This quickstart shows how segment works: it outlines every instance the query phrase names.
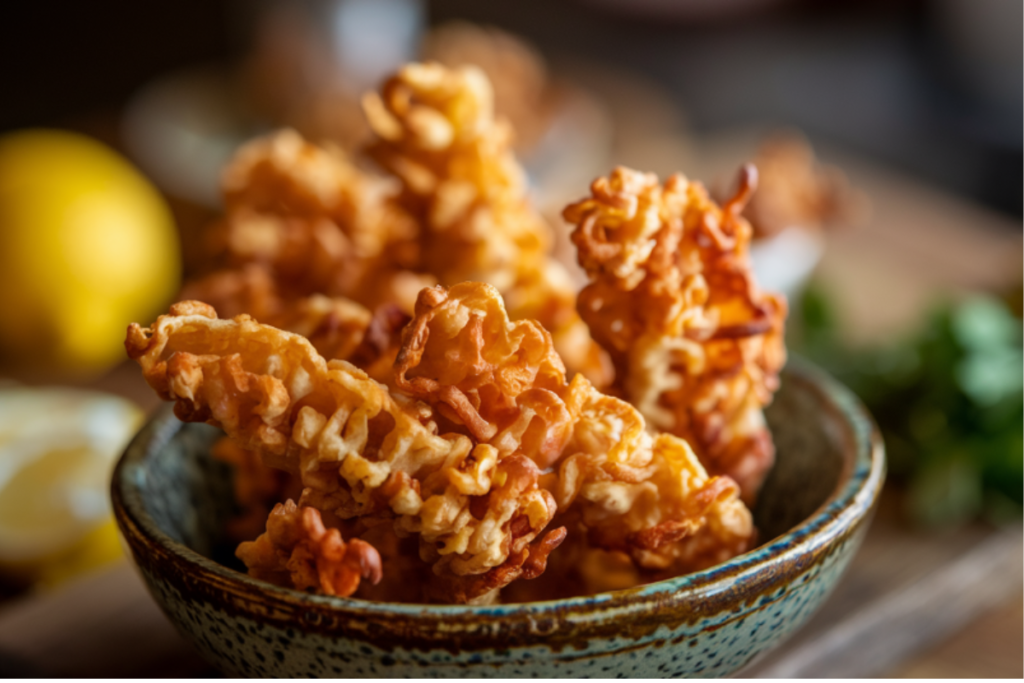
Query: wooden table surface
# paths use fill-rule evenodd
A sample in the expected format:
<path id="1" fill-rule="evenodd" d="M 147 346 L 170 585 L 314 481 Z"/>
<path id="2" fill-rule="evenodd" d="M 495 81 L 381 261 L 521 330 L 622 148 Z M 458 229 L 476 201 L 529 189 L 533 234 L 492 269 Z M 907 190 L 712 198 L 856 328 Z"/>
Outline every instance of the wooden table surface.
<path id="1" fill-rule="evenodd" d="M 1020 525 L 1001 530 L 975 525 L 940 535 L 923 535 L 901 527 L 889 494 L 859 554 L 823 609 L 789 643 L 743 670 L 746 676 L 1024 677 L 1022 594 L 1022 533 Z M 841 165 L 873 201 L 873 218 L 860 228 L 832 233 L 817 276 L 837 295 L 848 327 L 858 339 L 877 339 L 908 328 L 925 305 L 940 293 L 996 287 L 1021 278 L 1021 226 L 1015 221 L 929 187 L 843 150 L 823 149 L 824 160 Z M 20 675 L 135 677 L 216 675 L 177 634 L 152 601 L 127 561 L 122 561 L 44 594 L 28 595 L 0 607 L 0 674 Z M 660 125 L 648 128 L 664 138 L 661 143 L 634 131 L 627 163 L 663 173 L 679 168 L 694 178 L 719 178 L 750 156 L 762 130 L 729 131 L 692 141 L 658 112 Z M 126 363 L 87 385 L 130 398 L 149 411 L 158 403 L 134 367 Z M 644 129 L 634 105 L 616 125 Z M 650 107 L 664 107 L 655 95 Z"/>

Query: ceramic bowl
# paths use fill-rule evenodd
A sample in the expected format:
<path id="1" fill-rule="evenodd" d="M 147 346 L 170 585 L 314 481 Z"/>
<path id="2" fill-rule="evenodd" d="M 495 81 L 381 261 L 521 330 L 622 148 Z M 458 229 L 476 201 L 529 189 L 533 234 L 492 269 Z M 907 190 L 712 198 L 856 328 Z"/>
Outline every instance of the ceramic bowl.
<path id="1" fill-rule="evenodd" d="M 865 534 L 884 478 L 884 457 L 881 441 L 871 419 L 851 393 L 815 369 L 792 361 L 782 376 L 782 386 L 767 414 L 779 455 L 754 512 L 764 545 L 709 570 L 627 590 L 555 601 L 493 606 L 429 606 L 326 597 L 268 585 L 238 572 L 220 531 L 233 512 L 229 467 L 209 458 L 209 446 L 221 433 L 206 425 L 182 424 L 166 409 L 159 412 L 131 443 L 116 469 L 112 489 L 115 515 L 133 557 L 154 598 L 182 634 L 211 664 L 230 676 L 603 677 L 721 676 L 736 671 L 757 655 L 779 644 L 808 618 L 835 585 Z"/>

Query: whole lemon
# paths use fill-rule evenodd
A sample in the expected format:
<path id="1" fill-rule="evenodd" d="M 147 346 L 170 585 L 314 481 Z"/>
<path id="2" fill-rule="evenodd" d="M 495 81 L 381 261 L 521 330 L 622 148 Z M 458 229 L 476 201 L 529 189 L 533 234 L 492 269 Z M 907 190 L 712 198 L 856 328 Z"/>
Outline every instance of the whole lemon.
<path id="1" fill-rule="evenodd" d="M 161 195 L 126 159 L 96 140 L 70 132 L 38 129 L 15 132 L 0 137 L 0 355 L 6 364 L 87 373 L 101 371 L 122 359 L 125 329 L 131 321 L 148 321 L 175 295 L 180 279 L 180 249 L 173 219 Z"/>

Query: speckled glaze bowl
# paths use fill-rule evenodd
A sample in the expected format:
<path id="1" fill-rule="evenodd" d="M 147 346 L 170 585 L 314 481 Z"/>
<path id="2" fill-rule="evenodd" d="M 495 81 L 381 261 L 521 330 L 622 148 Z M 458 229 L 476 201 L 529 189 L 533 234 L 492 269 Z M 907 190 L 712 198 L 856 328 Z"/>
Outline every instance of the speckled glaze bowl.
<path id="1" fill-rule="evenodd" d="M 160 411 L 132 442 L 116 468 L 112 490 L 115 515 L 135 561 L 152 594 L 176 627 L 212 664 L 229 676 L 605 677 L 721 676 L 730 674 L 779 643 L 803 623 L 828 594 L 847 565 L 867 529 L 884 477 L 883 445 L 869 416 L 850 392 L 807 364 L 791 362 L 768 416 L 779 454 L 754 512 L 764 545 L 729 562 L 705 571 L 627 590 L 556 601 L 494 606 L 435 606 L 372 602 L 312 595 L 263 583 L 241 573 L 220 533 L 233 511 L 229 470 L 208 456 L 209 447 L 221 432 L 205 425 L 183 425 L 167 410 Z"/>

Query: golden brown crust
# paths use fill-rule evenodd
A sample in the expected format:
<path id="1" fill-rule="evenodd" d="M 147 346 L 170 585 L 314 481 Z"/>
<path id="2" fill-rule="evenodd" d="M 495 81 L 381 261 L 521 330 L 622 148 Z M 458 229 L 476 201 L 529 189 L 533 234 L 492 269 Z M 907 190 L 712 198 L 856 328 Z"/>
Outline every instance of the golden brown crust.
<path id="1" fill-rule="evenodd" d="M 293 131 L 285 129 L 248 143 L 239 150 L 223 174 L 222 185 L 227 214 L 220 226 L 219 239 L 229 258 L 244 261 L 271 262 L 283 274 L 301 280 L 314 274 L 322 277 L 316 291 L 335 293 L 323 285 L 339 273 L 311 271 L 310 259 L 320 250 L 328 270 L 335 266 L 374 259 L 396 245 L 410 242 L 416 233 L 416 225 L 393 201 L 394 188 L 389 181 L 362 171 L 337 149 L 313 145 Z M 393 250 L 387 258 L 398 260 Z"/>
<path id="2" fill-rule="evenodd" d="M 490 84 L 478 70 L 415 64 L 403 68 L 384 85 L 381 95 L 367 95 L 367 114 L 378 137 L 370 152 L 395 178 L 385 181 L 358 168 L 338 150 L 315 146 L 288 129 L 254 141 L 242 148 L 224 173 L 225 216 L 211 231 L 208 251 L 221 268 L 188 284 L 181 296 L 210 302 L 224 318 L 243 313 L 285 329 L 292 329 L 280 312 L 313 295 L 348 299 L 371 309 L 390 303 L 411 314 L 417 291 L 438 282 L 448 285 L 471 279 L 493 282 L 505 297 L 514 318 L 537 319 L 554 334 L 557 346 L 573 368 L 602 383 L 610 381 L 609 365 L 574 311 L 574 288 L 567 273 L 550 255 L 549 228 L 528 202 L 524 175 L 509 147 L 508 125 L 493 117 Z"/>
<path id="3" fill-rule="evenodd" d="M 542 402 L 542 392 L 561 387 L 565 382 L 564 366 L 554 349 L 550 333 L 534 321 L 509 321 L 500 297 L 492 287 L 478 283 L 464 283 L 447 289 L 440 287 L 424 289 L 418 298 L 414 319 L 403 331 L 403 342 L 395 366 L 395 386 L 410 395 L 435 405 L 445 404 L 477 440 L 488 441 L 515 421 L 522 409 L 517 400 L 532 389 L 531 399 Z"/>
<path id="4" fill-rule="evenodd" d="M 533 321 L 510 322 L 496 290 L 480 282 L 424 291 L 398 357 L 395 386 L 413 395 L 393 394 L 347 362 L 322 360 L 305 338 L 258 324 L 247 316 L 219 321 L 210 306 L 197 302 L 179 302 L 149 330 L 132 325 L 125 344 L 151 386 L 166 399 L 177 401 L 176 412 L 184 420 L 204 420 L 224 428 L 240 446 L 258 452 L 266 464 L 295 472 L 305 488 L 298 503 L 336 519 L 391 520 L 398 536 L 418 536 L 420 558 L 432 567 L 435 578 L 427 582 L 427 595 L 437 600 L 483 601 L 511 580 L 537 577 L 571 525 L 580 526 L 598 547 L 625 552 L 643 569 L 679 573 L 744 550 L 753 535 L 749 514 L 735 496 L 735 487 L 710 480 L 685 443 L 669 435 L 650 436 L 641 415 L 624 401 L 600 394 L 581 374 L 568 383 L 548 333 Z"/>
<path id="5" fill-rule="evenodd" d="M 375 584 L 381 581 L 383 570 L 380 556 L 373 546 L 359 539 L 344 540 L 339 530 L 325 527 L 320 512 L 314 508 L 298 506 L 290 499 L 283 503 L 278 503 L 267 518 L 266 531 L 254 541 L 240 543 L 236 554 L 246 565 L 251 576 L 280 585 L 304 589 L 314 589 L 329 595 L 347 597 L 355 593 L 363 579 Z"/>
<path id="6" fill-rule="evenodd" d="M 363 172 L 337 149 L 313 145 L 291 130 L 282 130 L 242 146 L 223 174 L 225 217 L 213 226 L 207 240 L 211 258 L 220 264 L 220 270 L 186 286 L 183 296 L 210 301 L 224 317 L 246 313 L 268 320 L 268 312 L 313 294 L 350 299 L 370 308 L 393 301 L 411 305 L 416 290 L 432 282 L 407 271 L 417 262 L 416 223 L 394 202 L 394 182 Z"/>
<path id="7" fill-rule="evenodd" d="M 412 323 L 406 328 L 396 367 L 396 386 L 449 415 L 454 428 L 498 449 L 499 454 L 525 455 L 521 469 L 524 477 L 536 478 L 556 503 L 559 515 L 552 524 L 581 523 L 595 545 L 628 553 L 641 567 L 677 573 L 703 567 L 747 549 L 753 533 L 749 514 L 739 501 L 737 485 L 727 478 L 709 478 L 684 442 L 669 435 L 650 436 L 642 416 L 629 404 L 599 392 L 581 375 L 568 382 L 547 331 L 531 321 L 510 322 L 495 288 L 479 283 L 464 283 L 448 289 L 438 287 L 422 291 Z"/>
<path id="8" fill-rule="evenodd" d="M 435 276 L 441 285 L 450 286 L 465 281 L 489 282 L 499 290 L 512 318 L 536 320 L 553 334 L 556 345 L 573 371 L 584 372 L 597 381 L 604 381 L 605 365 L 574 310 L 574 287 L 565 269 L 552 258 L 550 229 L 529 202 L 525 174 L 511 151 L 511 133 L 506 121 L 494 117 L 492 87 L 483 72 L 472 66 L 448 68 L 436 63 L 408 64 L 385 82 L 380 93 L 369 93 L 364 100 L 364 109 L 378 139 L 368 148 L 369 154 L 403 183 L 398 203 L 419 223 L 420 269 Z"/>
<path id="9" fill-rule="evenodd" d="M 397 304 L 381 304 L 372 313 L 362 306 L 344 297 L 329 297 L 318 294 L 291 299 L 280 296 L 271 275 L 261 266 L 250 264 L 238 270 L 218 271 L 185 285 L 181 294 L 207 303 L 219 314 L 227 310 L 226 318 L 246 314 L 260 321 L 307 338 L 325 359 L 348 360 L 377 380 L 386 383 L 391 380 L 391 366 L 398 351 L 401 327 L 410 319 Z"/>
<path id="10" fill-rule="evenodd" d="M 501 291 L 509 290 L 539 267 L 548 246 L 548 228 L 526 200 L 525 175 L 509 149 L 510 131 L 506 123 L 494 119 L 491 85 L 481 71 L 474 67 L 448 69 L 436 64 L 407 64 L 384 83 L 380 94 L 370 92 L 364 99 L 364 109 L 378 139 L 369 149 L 371 156 L 402 182 L 401 204 L 420 223 L 424 270 L 436 274 L 440 282 L 447 285 L 471 279 L 495 282 Z"/>
<path id="11" fill-rule="evenodd" d="M 565 209 L 591 283 L 578 299 L 579 315 L 569 277 L 549 258 L 547 228 L 528 203 L 523 173 L 510 150 L 509 128 L 494 116 L 488 81 L 475 69 L 413 63 L 392 76 L 365 105 L 377 139 L 369 151 L 399 182 L 392 190 L 336 153 L 284 131 L 242 149 L 225 176 L 226 214 L 211 242 L 222 267 L 185 290 L 206 301 L 178 302 L 150 328 L 131 325 L 125 345 L 148 381 L 182 419 L 221 426 L 234 441 L 226 457 L 240 467 L 238 484 L 252 516 L 275 493 L 255 463 L 287 471 L 303 490 L 268 516 L 266 532 L 238 549 L 250 572 L 281 584 L 341 595 L 409 596 L 402 577 L 415 577 L 422 600 L 486 603 L 517 579 L 536 579 L 549 564 L 558 568 L 560 546 L 628 563 L 636 577 L 655 578 L 700 569 L 744 551 L 755 537 L 739 488 L 728 476 L 710 476 L 681 437 L 656 431 L 669 429 L 691 441 L 716 475 L 728 474 L 750 495 L 773 454 L 761 414 L 781 363 L 784 301 L 760 293 L 752 282 L 745 254 L 751 228 L 738 216 L 753 189 L 753 174 L 722 210 L 679 175 L 662 185 L 654 177 L 621 169 L 594 183 L 593 197 Z M 610 383 L 599 348 L 585 331 L 584 319 L 615 361 L 614 396 L 599 391 L 587 377 Z"/>
<path id="12" fill-rule="evenodd" d="M 393 307 L 410 311 L 417 291 L 434 280 L 404 269 L 415 257 L 415 223 L 393 201 L 394 190 L 388 182 L 360 170 L 337 150 L 312 145 L 294 132 L 286 130 L 252 141 L 240 149 L 224 172 L 223 187 L 227 215 L 211 229 L 210 248 L 222 266 L 185 284 L 181 297 L 208 302 L 223 318 L 246 314 L 279 328 L 307 337 L 321 355 L 329 359 L 353 359 L 377 379 L 388 379 L 390 362 L 397 351 L 397 334 L 385 332 L 397 323 L 375 322 L 370 310 L 378 310 L 377 316 L 394 320 Z"/>
<path id="13" fill-rule="evenodd" d="M 687 439 L 711 473 L 729 475 L 740 484 L 745 500 L 752 500 L 773 460 L 772 443 L 761 413 L 778 384 L 777 374 L 786 357 L 781 336 L 787 306 L 781 296 L 759 292 L 754 282 L 747 253 L 752 229 L 739 215 L 756 185 L 756 169 L 744 168 L 738 192 L 720 209 L 709 199 L 703 187 L 676 174 L 661 185 L 656 177 L 620 167 L 592 184 L 592 196 L 565 208 L 565 219 L 576 226 L 572 238 L 579 248 L 579 260 L 592 282 L 579 295 L 577 308 L 597 341 L 611 354 L 616 368 L 616 388 L 657 427 Z"/>
<path id="14" fill-rule="evenodd" d="M 182 301 L 147 330 L 133 324 L 126 343 L 130 356 L 138 361 L 148 382 L 163 398 L 176 401 L 176 414 L 183 420 L 206 421 L 221 427 L 242 447 L 258 452 L 266 464 L 295 472 L 305 487 L 300 504 L 343 518 L 392 517 L 399 533 L 420 536 L 421 553 L 438 574 L 456 579 L 486 573 L 525 548 L 547 524 L 555 512 L 552 495 L 537 486 L 537 467 L 524 456 L 500 458 L 497 449 L 457 434 L 437 435 L 430 408 L 403 397 L 393 398 L 387 389 L 347 362 L 323 360 L 306 339 L 257 323 L 247 316 L 219 321 L 208 304 Z M 487 496 L 486 512 L 479 518 L 469 511 L 472 497 Z M 529 522 L 525 528 L 512 522 L 524 516 Z"/>

